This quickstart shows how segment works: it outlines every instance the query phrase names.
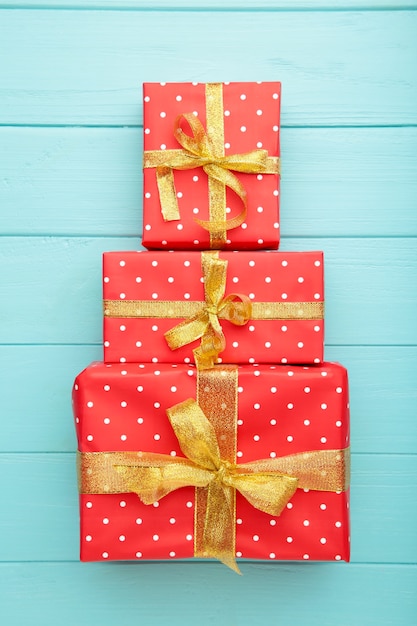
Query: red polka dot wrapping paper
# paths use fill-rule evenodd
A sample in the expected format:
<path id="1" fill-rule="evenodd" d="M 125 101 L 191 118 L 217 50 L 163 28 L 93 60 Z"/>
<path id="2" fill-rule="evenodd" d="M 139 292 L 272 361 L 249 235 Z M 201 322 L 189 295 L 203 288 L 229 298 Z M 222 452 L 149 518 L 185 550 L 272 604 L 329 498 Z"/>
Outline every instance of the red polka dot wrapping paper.
<path id="1" fill-rule="evenodd" d="M 238 366 L 238 386 L 237 463 L 312 450 L 341 449 L 349 446 L 349 412 L 347 371 L 336 362 L 309 367 L 257 365 Z M 73 402 L 79 450 L 83 452 L 122 451 L 148 451 L 183 456 L 166 415 L 166 409 L 196 395 L 197 372 L 194 367 L 181 364 L 107 364 L 96 362 L 87 367 L 76 379 L 73 391 Z M 153 505 L 144 505 L 135 494 L 80 495 L 81 541 L 81 559 L 85 561 L 193 558 L 194 508 L 194 487 L 178 489 Z M 349 491 L 336 493 L 298 489 L 278 518 L 254 509 L 238 492 L 236 500 L 236 555 L 243 558 L 272 560 L 349 560 Z"/>
<path id="2" fill-rule="evenodd" d="M 209 233 L 196 223 L 194 218 L 205 220 L 209 219 L 207 174 L 200 168 L 174 172 L 175 186 L 181 217 L 180 221 L 166 221 L 162 218 L 155 168 L 144 169 L 143 229 L 143 245 L 148 248 L 164 249 L 207 249 L 211 246 Z M 270 157 L 280 157 L 280 114 L 281 86 L 279 82 L 223 83 L 223 108 L 225 155 L 249 152 L 258 149 L 265 149 Z M 181 148 L 173 134 L 174 122 L 177 116 L 186 113 L 196 113 L 206 128 L 206 96 L 204 83 L 145 83 L 143 87 L 144 97 L 144 151 Z M 240 227 L 227 231 L 227 240 L 223 247 L 233 249 L 277 249 L 279 242 L 279 175 L 235 173 L 247 192 L 248 209 L 246 221 Z M 242 212 L 242 201 L 228 188 L 226 194 L 226 218 L 230 219 Z"/>
<path id="3" fill-rule="evenodd" d="M 204 286 L 202 282 L 201 252 L 126 251 L 103 253 L 103 293 L 105 301 L 204 301 Z M 266 251 L 261 254 L 246 251 L 232 252 L 219 252 L 219 257 L 228 261 L 225 295 L 236 293 L 246 294 L 252 302 L 307 302 L 324 303 L 323 252 L 286 252 Z M 278 319 L 274 320 L 250 320 L 245 326 L 236 326 L 226 320 L 221 320 L 227 346 L 220 356 L 222 363 L 290 363 L 299 364 L 318 363 L 323 361 L 324 319 Z M 172 351 L 163 334 L 185 319 L 120 318 L 104 316 L 104 361 L 109 362 L 193 362 L 193 350 L 199 346 L 199 340 Z"/>

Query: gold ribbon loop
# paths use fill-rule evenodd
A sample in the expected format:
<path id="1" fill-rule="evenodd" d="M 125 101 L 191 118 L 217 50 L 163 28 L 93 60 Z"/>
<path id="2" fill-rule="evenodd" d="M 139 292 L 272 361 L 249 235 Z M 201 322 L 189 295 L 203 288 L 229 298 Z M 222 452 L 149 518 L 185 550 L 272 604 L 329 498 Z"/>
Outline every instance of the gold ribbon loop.
<path id="1" fill-rule="evenodd" d="M 262 149 L 231 155 L 224 155 L 223 102 L 222 84 L 206 84 L 206 100 L 207 132 L 199 118 L 192 113 L 185 113 L 176 117 L 174 124 L 174 136 L 182 148 L 178 150 L 152 150 L 144 152 L 144 168 L 156 168 L 156 177 L 163 218 L 166 221 L 180 220 L 173 170 L 186 170 L 202 167 L 209 179 L 209 220 L 194 219 L 203 228 L 210 232 L 212 243 L 225 244 L 225 231 L 239 227 L 245 220 L 247 212 L 247 194 L 245 188 L 232 171 L 255 174 L 279 174 L 279 157 L 270 157 L 267 151 Z M 225 187 L 230 188 L 241 200 L 243 208 L 239 214 L 232 219 L 226 220 Z M 181 123 L 184 118 L 191 129 L 192 135 L 187 135 L 181 127 Z M 212 182 L 216 181 L 221 186 L 217 189 Z M 212 205 L 221 203 L 221 207 Z M 224 219 L 218 219 L 219 213 Z"/>
<path id="2" fill-rule="evenodd" d="M 224 295 L 226 284 L 227 261 L 218 258 L 218 254 L 207 252 L 202 254 L 202 268 L 204 281 L 205 303 L 199 311 L 165 333 L 165 338 L 170 348 L 174 350 L 202 338 L 200 347 L 193 351 L 198 367 L 212 367 L 216 362 L 219 354 L 224 350 L 226 343 L 222 328 L 218 317 L 223 313 L 223 318 L 235 325 L 244 325 L 251 319 L 252 305 L 250 299 L 244 294 L 231 294 L 226 297 Z"/>
<path id="3" fill-rule="evenodd" d="M 185 456 L 195 463 L 196 465 L 215 472 L 220 469 L 221 464 L 219 447 L 214 429 L 212 425 L 208 420 L 199 406 L 193 399 L 189 399 L 166 410 L 172 427 L 178 440 L 181 449 Z M 211 479 L 215 477 L 211 474 Z"/>
<path id="4" fill-rule="evenodd" d="M 168 409 L 167 414 L 186 458 L 144 452 L 108 453 L 80 453 L 80 492 L 85 493 L 135 492 L 145 504 L 151 504 L 178 488 L 189 486 L 205 488 L 207 496 L 203 536 L 203 555 L 218 559 L 239 573 L 234 554 L 234 496 L 236 489 L 256 508 L 270 515 L 278 516 L 299 486 L 313 490 L 342 491 L 347 488 L 349 476 L 348 460 L 349 449 L 306 452 L 279 458 L 264 459 L 244 464 L 237 464 L 221 458 L 215 430 L 197 403 L 191 398 Z"/>

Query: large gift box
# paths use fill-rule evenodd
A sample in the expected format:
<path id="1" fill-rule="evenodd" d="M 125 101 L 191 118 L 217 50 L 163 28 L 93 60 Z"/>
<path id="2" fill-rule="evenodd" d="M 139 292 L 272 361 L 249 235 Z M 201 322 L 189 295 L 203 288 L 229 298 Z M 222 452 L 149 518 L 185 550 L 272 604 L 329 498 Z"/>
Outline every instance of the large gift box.
<path id="1" fill-rule="evenodd" d="M 204 367 L 217 363 L 292 363 L 297 364 L 320 363 L 323 358 L 323 252 L 265 252 L 258 254 L 251 252 L 191 252 L 128 251 L 103 253 L 104 303 L 104 361 L 109 362 L 196 362 Z"/>
<path id="2" fill-rule="evenodd" d="M 279 187 L 280 83 L 276 82 L 247 83 L 144 83 L 144 208 L 143 245 L 148 248 L 171 249 L 263 249 L 277 249 L 279 241 Z"/>
<path id="3" fill-rule="evenodd" d="M 274 560 L 349 560 L 349 416 L 347 371 L 338 363 L 324 363 L 318 366 L 224 365 L 204 370 L 182 364 L 106 364 L 97 361 L 88 367 L 75 379 L 73 399 L 78 444 L 81 532 L 81 559 L 85 561 L 163 559 L 215 557 L 236 569 L 234 557 Z"/>

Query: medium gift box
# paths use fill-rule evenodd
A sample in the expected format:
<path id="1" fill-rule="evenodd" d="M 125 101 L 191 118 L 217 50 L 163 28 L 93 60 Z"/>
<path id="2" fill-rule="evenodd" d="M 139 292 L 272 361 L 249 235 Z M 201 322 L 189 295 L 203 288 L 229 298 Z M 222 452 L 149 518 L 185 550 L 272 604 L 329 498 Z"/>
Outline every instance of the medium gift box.
<path id="1" fill-rule="evenodd" d="M 144 160 L 143 245 L 148 248 L 163 249 L 277 249 L 279 241 L 279 148 L 281 84 L 277 82 L 243 83 L 144 83 Z"/>
<path id="2" fill-rule="evenodd" d="M 132 251 L 126 252 L 108 252 L 103 254 L 104 306 L 104 361 L 111 362 L 191 362 L 194 358 L 199 365 L 210 366 L 216 363 L 292 363 L 297 364 L 320 363 L 323 358 L 323 252 L 286 252 L 266 251 L 261 254 L 250 252 L 188 252 Z"/>
<path id="3" fill-rule="evenodd" d="M 237 570 L 235 557 L 271 560 L 349 560 L 349 416 L 347 371 L 338 363 L 324 363 L 319 366 L 223 365 L 204 370 L 182 364 L 105 364 L 97 361 L 88 367 L 76 378 L 73 390 L 73 402 L 78 445 L 81 533 L 81 557 L 82 561 L 164 559 L 215 557 Z"/>

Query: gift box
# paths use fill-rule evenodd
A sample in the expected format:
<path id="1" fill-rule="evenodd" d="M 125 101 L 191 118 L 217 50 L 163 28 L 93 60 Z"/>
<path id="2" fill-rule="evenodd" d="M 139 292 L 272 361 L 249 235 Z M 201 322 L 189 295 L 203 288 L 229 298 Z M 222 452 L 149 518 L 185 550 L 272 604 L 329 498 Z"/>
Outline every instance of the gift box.
<path id="1" fill-rule="evenodd" d="M 347 371 L 340 364 L 324 363 L 318 366 L 222 365 L 206 371 L 182 364 L 106 364 L 96 361 L 75 378 L 73 402 L 79 451 L 81 554 L 82 561 L 164 559 L 216 557 L 234 568 L 234 557 L 271 560 L 349 560 L 349 416 Z"/>
<path id="2" fill-rule="evenodd" d="M 277 82 L 254 83 L 144 83 L 144 161 L 143 244 L 146 248 L 164 249 L 277 249 L 279 241 L 279 169 L 280 101 L 281 85 Z"/>
<path id="3" fill-rule="evenodd" d="M 195 358 L 207 363 L 285 363 L 304 364 L 321 362 L 323 358 L 323 252 L 285 252 L 266 251 L 261 254 L 246 252 L 175 252 L 143 251 L 139 252 L 108 252 L 103 255 L 104 293 L 104 361 L 112 362 L 192 362 Z"/>

